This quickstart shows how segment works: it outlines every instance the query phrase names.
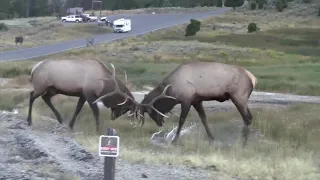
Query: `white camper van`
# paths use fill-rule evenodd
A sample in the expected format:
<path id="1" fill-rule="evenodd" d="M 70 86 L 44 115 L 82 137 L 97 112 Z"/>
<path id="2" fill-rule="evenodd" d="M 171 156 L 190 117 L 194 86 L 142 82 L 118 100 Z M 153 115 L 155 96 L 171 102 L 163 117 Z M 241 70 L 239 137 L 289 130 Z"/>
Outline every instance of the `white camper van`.
<path id="1" fill-rule="evenodd" d="M 113 26 L 114 32 L 127 32 L 131 31 L 131 19 L 127 19 L 121 18 L 119 19 L 118 19 L 113 22 Z"/>

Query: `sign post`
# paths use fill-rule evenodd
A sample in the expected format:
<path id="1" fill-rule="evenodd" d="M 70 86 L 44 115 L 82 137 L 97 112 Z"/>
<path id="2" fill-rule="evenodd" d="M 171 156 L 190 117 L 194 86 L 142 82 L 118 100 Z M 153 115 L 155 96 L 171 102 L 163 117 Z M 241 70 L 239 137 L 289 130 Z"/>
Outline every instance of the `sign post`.
<path id="1" fill-rule="evenodd" d="M 99 155 L 104 157 L 104 180 L 115 180 L 115 167 L 116 157 L 120 156 L 119 155 L 119 136 L 115 135 L 117 134 L 115 130 L 111 128 L 108 128 L 107 131 L 107 135 L 101 135 L 99 139 Z"/>

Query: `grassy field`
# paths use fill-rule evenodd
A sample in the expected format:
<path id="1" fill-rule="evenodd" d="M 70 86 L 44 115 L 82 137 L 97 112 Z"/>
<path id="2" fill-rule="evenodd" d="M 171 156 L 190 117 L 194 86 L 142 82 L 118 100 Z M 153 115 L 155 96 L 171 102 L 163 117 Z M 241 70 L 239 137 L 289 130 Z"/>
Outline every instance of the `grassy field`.
<path id="1" fill-rule="evenodd" d="M 0 39 L 1 43 L 0 47 L 0 51 L 14 50 L 15 49 L 25 47 L 29 47 L 41 45 L 45 45 L 74 39 L 79 38 L 88 37 L 92 35 L 105 34 L 113 31 L 109 27 L 101 26 L 96 25 L 98 24 L 80 23 L 62 23 L 54 17 L 43 17 L 39 18 L 25 18 L 10 20 L 1 20 L 0 23 L 4 23 L 9 27 L 8 31 L 0 31 Z M 24 41 L 22 45 L 15 45 L 15 36 L 24 36 Z"/>
<path id="2" fill-rule="evenodd" d="M 318 120 L 320 105 L 304 104 L 298 104 L 283 108 L 255 108 L 251 110 L 254 117 L 252 131 L 249 136 L 248 145 L 243 149 L 240 138 L 242 122 L 240 114 L 234 109 L 228 112 L 207 112 L 210 129 L 216 139 L 215 145 L 209 145 L 206 133 L 195 111 L 191 111 L 184 127 L 189 127 L 193 122 L 198 124 L 189 134 L 181 136 L 177 146 L 160 146 L 150 143 L 150 136 L 159 129 L 152 120 L 147 118 L 144 127 L 140 129 L 133 129 L 125 116 L 114 121 L 109 120 L 109 110 L 101 110 L 101 134 L 107 126 L 116 129 L 121 139 L 121 152 L 120 158 L 136 163 L 144 163 L 181 165 L 195 167 L 204 167 L 213 165 L 219 170 L 233 176 L 248 177 L 255 179 L 316 179 L 320 177 L 318 165 L 320 165 L 319 156 L 320 145 L 318 138 L 320 134 L 320 124 Z M 90 108 L 86 104 L 78 117 L 75 124 L 76 140 L 91 152 L 97 153 L 98 137 L 95 133 L 95 124 Z M 0 109 L 6 108 L 10 110 L 12 104 L 20 104 L 20 115 L 26 118 L 28 109 L 28 97 L 26 92 L 14 93 L 9 91 L 0 93 L 0 98 L 5 100 L 0 105 Z M 33 115 L 33 129 L 49 129 L 47 116 L 53 117 L 55 116 L 40 98 L 35 101 Z M 76 98 L 58 96 L 53 99 L 53 103 L 61 114 L 66 125 L 69 121 L 76 106 Z M 164 130 L 168 131 L 178 124 L 178 118 L 171 115 L 164 125 Z"/>
<path id="3" fill-rule="evenodd" d="M 150 13 L 154 12 L 158 14 L 159 13 L 181 13 L 188 12 L 186 13 L 192 12 L 196 12 L 207 11 L 216 9 L 216 7 L 197 7 L 193 8 L 175 7 L 168 7 L 158 8 L 150 7 L 148 8 L 133 9 L 127 10 L 101 10 L 101 16 L 115 15 L 118 14 L 141 14 Z M 96 16 L 99 16 L 100 14 L 100 10 L 95 10 L 93 11 Z M 88 10 L 84 12 L 87 13 L 92 13 L 92 10 Z"/>
<path id="4" fill-rule="evenodd" d="M 72 59 L 84 58 L 91 59 L 99 59 L 107 63 L 112 62 L 116 65 L 119 76 L 126 69 L 132 89 L 141 89 L 143 85 L 155 85 L 164 77 L 181 63 L 191 61 L 214 61 L 241 65 L 247 68 L 257 76 L 258 80 L 257 90 L 310 95 L 320 95 L 320 82 L 319 78 L 320 66 L 320 20 L 316 15 L 317 8 L 312 4 L 295 5 L 289 2 L 289 7 L 283 13 L 279 13 L 272 9 L 250 11 L 247 7 L 238 9 L 234 12 L 230 12 L 223 16 L 212 17 L 203 21 L 200 32 L 194 37 L 184 37 L 186 24 L 176 27 L 157 31 L 146 35 L 119 41 L 79 50 L 75 50 L 27 61 L 11 63 L 4 63 L 0 68 L 0 77 L 11 78 L 28 74 L 35 63 L 46 58 L 57 59 L 65 58 Z M 254 33 L 246 33 L 249 22 L 256 22 L 261 31 Z"/>

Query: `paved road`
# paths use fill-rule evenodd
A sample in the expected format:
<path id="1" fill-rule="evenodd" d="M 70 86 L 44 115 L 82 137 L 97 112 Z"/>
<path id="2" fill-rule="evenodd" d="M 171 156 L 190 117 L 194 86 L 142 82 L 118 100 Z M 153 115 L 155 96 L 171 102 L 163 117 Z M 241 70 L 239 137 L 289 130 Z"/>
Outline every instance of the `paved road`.
<path id="1" fill-rule="evenodd" d="M 231 8 L 219 8 L 219 9 L 211 11 L 191 13 L 178 13 L 156 14 L 124 14 L 120 15 L 108 16 L 111 21 L 122 17 L 125 18 L 130 18 L 132 21 L 132 31 L 127 33 L 114 33 L 96 36 L 95 37 L 95 42 L 98 43 L 107 42 L 111 41 L 141 34 L 147 33 L 151 31 L 160 29 L 180 24 L 187 22 L 192 18 L 200 19 L 205 18 L 216 15 L 220 15 L 224 13 Z M 86 45 L 85 38 L 81 38 L 83 39 L 78 39 L 59 43 L 50 45 L 28 48 L 21 49 L 13 51 L 4 52 L 0 53 L 0 61 L 10 61 L 23 60 L 42 56 L 56 53 L 69 50 L 71 49 L 85 47 Z"/>

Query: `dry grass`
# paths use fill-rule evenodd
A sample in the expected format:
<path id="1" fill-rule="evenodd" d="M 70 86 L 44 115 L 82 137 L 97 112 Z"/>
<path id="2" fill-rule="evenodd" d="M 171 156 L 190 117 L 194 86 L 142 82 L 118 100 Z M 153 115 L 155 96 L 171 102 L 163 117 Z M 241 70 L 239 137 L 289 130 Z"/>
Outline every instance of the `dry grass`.
<path id="1" fill-rule="evenodd" d="M 12 50 L 23 47 L 31 47 L 40 45 L 44 45 L 80 38 L 93 35 L 109 33 L 113 31 L 108 27 L 102 26 L 98 26 L 97 24 L 83 23 L 63 23 L 53 18 L 49 17 L 44 19 L 36 18 L 25 18 L 12 20 L 8 20 L 0 21 L 5 23 L 9 28 L 9 30 L 5 32 L 0 32 L 0 40 L 2 43 L 0 46 L 0 51 Z M 15 45 L 15 37 L 20 35 L 24 37 L 24 41 L 22 45 Z"/>
<path id="2" fill-rule="evenodd" d="M 3 110 L 12 110 L 15 108 L 19 107 L 22 102 L 26 99 L 28 98 L 30 92 L 26 91 L 16 90 L 12 90 L 0 89 L 0 93 L 1 95 L 0 100 L 1 98 L 0 105 L 0 109 Z"/>
<path id="3" fill-rule="evenodd" d="M 198 123 L 197 127 L 189 134 L 182 136 L 177 146 L 158 146 L 151 143 L 149 139 L 154 132 L 159 131 L 155 124 L 151 119 L 147 118 L 145 126 L 140 129 L 133 129 L 127 120 L 123 117 L 113 121 L 109 120 L 109 110 L 101 110 L 101 133 L 107 127 L 115 128 L 118 132 L 121 140 L 120 158 L 133 162 L 140 163 L 150 163 L 163 164 L 170 163 L 174 165 L 201 166 L 215 165 L 220 170 L 232 175 L 236 175 L 242 177 L 250 177 L 253 179 L 318 179 L 320 173 L 318 168 L 320 155 L 318 152 L 320 149 L 320 144 L 318 140 L 320 124 L 318 120 L 320 107 L 319 105 L 306 104 L 296 104 L 287 108 L 263 109 L 257 108 L 251 110 L 254 117 L 252 128 L 254 130 L 250 135 L 247 148 L 242 147 L 240 138 L 242 122 L 240 115 L 235 108 L 229 112 L 207 112 L 210 127 L 216 138 L 215 146 L 209 145 L 205 131 L 196 113 L 192 111 L 189 116 L 184 127 L 188 126 L 192 123 Z M 76 136 L 76 140 L 93 153 L 97 153 L 98 139 L 94 131 L 95 123 L 90 108 L 86 105 L 78 117 L 75 124 L 75 131 L 82 133 Z M 76 105 L 75 99 L 62 96 L 58 96 L 53 99 L 53 103 L 61 114 L 64 119 L 64 123 L 68 123 L 72 115 Z M 36 129 L 47 126 L 45 120 L 41 120 L 40 116 L 48 116 L 55 118 L 50 109 L 49 109 L 40 98 L 35 101 L 33 115 L 34 128 Z M 166 122 L 164 128 L 166 132 L 178 124 L 178 117 L 171 116 Z M 24 105 L 20 108 L 23 116 L 26 117 L 28 108 L 27 106 L 28 98 L 24 97 L 14 103 L 21 103 Z M 1 98 L 6 97 L 10 94 L 2 94 Z"/>
<path id="4" fill-rule="evenodd" d="M 163 13 L 181 13 L 198 12 L 214 10 L 217 8 L 215 7 L 198 7 L 192 8 L 174 7 L 165 7 L 161 8 L 142 8 L 138 9 L 122 10 L 101 10 L 101 16 L 115 15 L 120 14 L 142 14 L 155 12 L 156 14 Z M 100 15 L 100 11 L 99 10 L 95 10 L 93 11 L 95 15 Z M 90 13 L 91 15 L 92 11 L 90 10 L 89 10 L 84 13 Z"/>

